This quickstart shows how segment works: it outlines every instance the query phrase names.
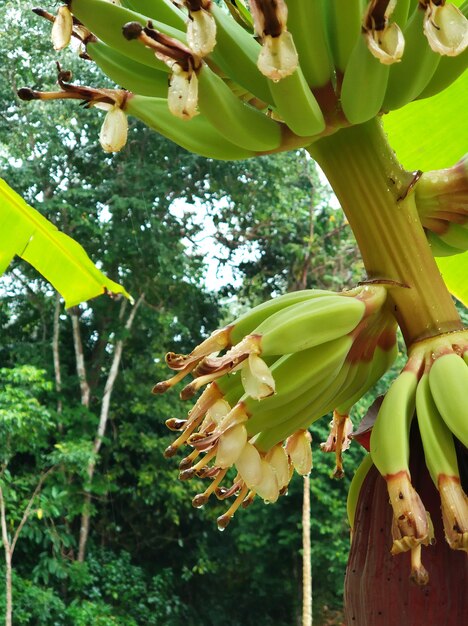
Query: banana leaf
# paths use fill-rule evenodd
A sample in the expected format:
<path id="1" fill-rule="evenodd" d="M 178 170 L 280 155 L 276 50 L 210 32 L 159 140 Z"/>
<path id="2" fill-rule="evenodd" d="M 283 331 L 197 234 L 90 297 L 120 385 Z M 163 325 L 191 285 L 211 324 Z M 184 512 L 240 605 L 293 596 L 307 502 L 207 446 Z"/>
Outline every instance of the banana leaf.
<path id="1" fill-rule="evenodd" d="M 69 308 L 89 299 L 105 293 L 122 294 L 126 297 L 132 299 L 124 288 L 108 278 L 94 265 L 81 245 L 62 232 L 37 211 L 26 203 L 4 180 L 0 178 L 0 275 L 4 273 L 15 255 L 25 260 L 41 273 L 44 278 L 50 282 L 65 300 L 65 306 Z"/>
<path id="2" fill-rule="evenodd" d="M 449 167 L 457 162 L 467 151 L 468 72 L 465 72 L 458 80 L 440 94 L 424 100 L 414 102 L 384 117 L 384 124 L 390 142 L 402 164 L 410 171 L 418 169 L 425 171 Z M 450 257 L 438 258 L 437 263 L 445 281 L 452 294 L 468 307 L 468 252 Z"/>

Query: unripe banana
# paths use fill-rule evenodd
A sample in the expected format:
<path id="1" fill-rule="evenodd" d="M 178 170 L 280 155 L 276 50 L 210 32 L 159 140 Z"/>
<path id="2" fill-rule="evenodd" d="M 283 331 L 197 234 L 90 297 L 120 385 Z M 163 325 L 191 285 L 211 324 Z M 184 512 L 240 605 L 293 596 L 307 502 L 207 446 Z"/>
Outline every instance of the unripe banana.
<path id="1" fill-rule="evenodd" d="M 346 403 L 335 407 L 340 414 L 347 414 L 355 403 L 359 401 L 378 381 L 393 364 L 398 354 L 398 347 L 396 343 L 390 348 L 384 348 L 377 346 L 369 366 L 366 379 L 353 396 L 347 399 Z"/>
<path id="2" fill-rule="evenodd" d="M 289 355 L 278 360 L 271 370 L 276 382 L 276 394 L 257 402 L 249 398 L 244 397 L 241 401 L 246 412 L 250 416 L 247 425 L 248 431 L 251 436 L 263 430 L 275 427 L 308 405 L 319 400 L 328 383 L 332 380 L 341 367 L 352 342 L 351 337 L 343 337 L 316 347 Z"/>
<path id="3" fill-rule="evenodd" d="M 184 32 L 187 16 L 170 0 L 124 0 L 123 5 L 127 8 L 146 15 L 153 20 L 158 20 L 168 25 L 178 29 Z"/>
<path id="4" fill-rule="evenodd" d="M 360 124 L 376 116 L 381 109 L 385 96 L 390 69 L 390 65 L 385 65 L 372 55 L 367 44 L 367 37 L 366 33 L 360 33 L 346 67 L 341 90 L 341 104 L 346 118 L 353 124 Z"/>
<path id="5" fill-rule="evenodd" d="M 373 461 L 382 476 L 394 475 L 403 472 L 409 473 L 409 431 L 414 412 L 416 391 L 418 379 L 415 373 L 410 370 L 404 370 L 392 384 L 386 394 L 373 427 L 370 442 Z"/>
<path id="6" fill-rule="evenodd" d="M 229 141 L 245 149 L 260 152 L 273 150 L 279 147 L 282 138 L 280 125 L 272 119 L 254 107 L 240 100 L 231 90 L 222 79 L 213 72 L 205 64 L 201 69 L 198 76 L 199 93 L 198 100 L 200 111 L 217 130 Z"/>
<path id="7" fill-rule="evenodd" d="M 351 530 L 353 530 L 354 526 L 355 514 L 358 502 L 360 491 L 366 477 L 373 464 L 372 458 L 370 454 L 366 454 L 355 472 L 350 484 L 347 500 L 347 511 L 348 519 Z"/>
<path id="8" fill-rule="evenodd" d="M 97 37 L 122 54 L 140 63 L 161 69 L 164 64 L 156 58 L 153 52 L 134 40 L 129 41 L 122 35 L 122 27 L 129 22 L 138 22 L 143 25 L 147 23 L 149 18 L 145 16 L 103 0 L 72 0 L 70 6 L 72 13 Z M 185 42 L 185 33 L 162 22 L 153 20 L 154 28 L 180 41 Z"/>
<path id="9" fill-rule="evenodd" d="M 331 296 L 297 304 L 271 316 L 256 328 L 253 334 L 260 337 L 259 345 L 263 355 L 276 355 L 300 351 L 331 341 L 352 331 L 364 317 L 366 309 L 364 302 L 353 297 L 341 296 Z"/>
<path id="10" fill-rule="evenodd" d="M 313 423 L 334 408 L 337 395 L 341 393 L 346 384 L 350 367 L 349 363 L 345 363 L 341 369 L 317 398 L 307 406 L 281 423 L 274 427 L 263 430 L 258 436 L 255 441 L 256 447 L 262 451 L 267 451 L 277 444 L 283 441 L 294 432 L 306 429 Z"/>
<path id="11" fill-rule="evenodd" d="M 166 360 L 171 369 L 182 369 L 194 361 L 198 362 L 204 357 L 235 345 L 245 337 L 253 332 L 255 328 L 273 314 L 295 304 L 308 300 L 325 296 L 337 295 L 333 292 L 324 290 L 315 290 L 311 289 L 287 293 L 267 301 L 249 310 L 227 326 L 214 332 L 188 355 L 168 353 Z"/>
<path id="12" fill-rule="evenodd" d="M 425 455 L 426 465 L 436 486 L 438 482 L 439 475 L 444 474 L 450 476 L 458 475 L 458 464 L 453 439 L 453 435 L 442 419 L 432 396 L 428 374 L 424 374 L 418 385 L 416 397 L 416 413 Z"/>
<path id="13" fill-rule="evenodd" d="M 431 392 L 438 410 L 452 433 L 468 448 L 468 404 L 465 399 L 468 387 L 468 367 L 463 358 L 454 352 L 437 357 L 429 371 L 429 381 Z"/>
<path id="14" fill-rule="evenodd" d="M 311 89 L 324 86 L 330 81 L 333 75 L 333 66 L 329 46 L 326 20 L 326 3 L 322 0 L 287 0 L 288 9 L 287 26 L 293 37 L 299 57 L 299 62 L 306 81 Z"/>
<path id="15" fill-rule="evenodd" d="M 204 117 L 199 115 L 188 121 L 180 119 L 171 114 L 168 108 L 166 99 L 158 98 L 150 98 L 133 94 L 127 101 L 125 110 L 128 114 L 136 117 L 147 125 L 184 148 L 190 151 L 206 157 L 226 160 L 247 159 L 255 154 L 227 141 Z"/>
<path id="16" fill-rule="evenodd" d="M 244 393 L 241 377 L 238 372 L 219 378 L 214 384 L 220 391 L 226 401 L 232 406 L 233 406 L 237 403 L 239 399 Z"/>
<path id="17" fill-rule="evenodd" d="M 352 51 L 355 45 L 361 31 L 362 19 L 366 4 L 366 0 L 329 0 L 326 4 L 330 45 L 335 67 L 340 73 L 344 73 Z"/>
<path id="18" fill-rule="evenodd" d="M 433 481 L 441 496 L 444 528 L 447 541 L 453 549 L 468 550 L 468 500 L 461 487 L 456 450 L 452 434 L 442 418 L 432 397 L 428 375 L 424 374 L 418 385 L 416 399 L 416 412 L 427 466 Z"/>
<path id="19" fill-rule="evenodd" d="M 147 96 L 165 98 L 168 92 L 168 79 L 167 66 L 161 64 L 161 70 L 140 63 L 122 54 L 101 41 L 92 41 L 86 45 L 87 52 L 91 58 L 106 75 L 118 85 L 128 90 L 143 96 Z"/>
<path id="20" fill-rule="evenodd" d="M 436 234 L 431 231 L 426 231 L 426 236 L 428 241 L 431 248 L 432 254 L 436 257 L 441 257 L 454 255 L 458 254 L 462 252 L 460 249 L 450 246 L 443 241 L 442 240 L 439 235 Z"/>
<path id="21" fill-rule="evenodd" d="M 418 380 L 416 372 L 409 368 L 402 372 L 392 384 L 384 399 L 373 427 L 370 442 L 370 449 L 373 462 L 386 481 L 394 516 L 392 528 L 393 540 L 392 553 L 396 554 L 403 551 L 414 550 L 422 543 L 426 545 L 432 540 L 430 526 L 424 506 L 411 484 L 409 468 L 409 431 L 414 412 L 416 391 Z"/>
<path id="22" fill-rule="evenodd" d="M 269 87 L 274 103 L 274 111 L 280 119 L 284 121 L 295 134 L 301 137 L 312 137 L 322 132 L 325 128 L 325 121 L 319 105 L 316 99 L 308 85 L 300 66 L 292 73 L 292 74 L 277 81 L 269 81 Z"/>
<path id="23" fill-rule="evenodd" d="M 455 57 L 445 56 L 441 58 L 436 70 L 427 85 L 418 96 L 418 100 L 431 97 L 443 91 L 459 78 L 465 71 L 468 67 L 468 49 L 461 54 Z"/>
<path id="24" fill-rule="evenodd" d="M 236 344 L 247 335 L 251 334 L 260 324 L 273 314 L 293 305 L 302 302 L 327 296 L 336 296 L 335 292 L 327 290 L 312 289 L 296 291 L 287 293 L 269 300 L 251 309 L 242 315 L 229 325 L 230 331 L 230 338 L 232 346 Z"/>
<path id="25" fill-rule="evenodd" d="M 213 2 L 211 6 L 211 12 L 215 18 L 217 30 L 217 44 L 209 57 L 225 74 L 244 87 L 252 94 L 265 103 L 272 104 L 272 99 L 266 77 L 262 75 L 257 66 L 257 61 L 261 48 L 260 44 L 240 25 Z"/>
<path id="26" fill-rule="evenodd" d="M 414 9 L 416 4 L 413 0 L 397 0 L 396 5 L 392 13 L 392 20 L 400 26 L 400 28 L 403 28 L 408 20 L 409 16 Z"/>
<path id="27" fill-rule="evenodd" d="M 449 246 L 457 249 L 462 252 L 468 250 L 468 225 L 461 225 L 454 223 L 448 223 L 448 227 L 444 232 L 438 233 L 439 239 Z"/>

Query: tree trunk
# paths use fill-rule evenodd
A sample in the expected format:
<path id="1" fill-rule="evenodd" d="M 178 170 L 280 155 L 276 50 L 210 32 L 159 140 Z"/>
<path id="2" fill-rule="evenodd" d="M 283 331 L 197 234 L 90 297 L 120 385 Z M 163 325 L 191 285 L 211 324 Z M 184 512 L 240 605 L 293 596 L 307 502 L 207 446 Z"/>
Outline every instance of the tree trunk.
<path id="1" fill-rule="evenodd" d="M 6 598 L 5 621 L 5 626 L 12 626 L 12 571 L 11 556 L 9 551 L 5 548 L 5 588 Z"/>
<path id="2" fill-rule="evenodd" d="M 433 520 L 436 544 L 422 549 L 422 561 L 429 574 L 429 585 L 420 587 L 410 581 L 410 552 L 394 556 L 390 555 L 392 513 L 385 481 L 373 465 L 367 476 L 360 493 L 356 513 L 353 536 L 345 582 L 346 626 L 419 626 L 423 624 L 438 626 L 460 626 L 467 621 L 467 601 L 468 561 L 464 552 L 451 550 L 445 540 L 441 516 L 439 496 L 426 468 L 421 444 L 417 432 L 412 435 L 411 450 L 411 474 L 413 485 L 420 495 Z"/>
<path id="3" fill-rule="evenodd" d="M 302 626 L 312 626 L 312 582 L 310 532 L 310 478 L 308 475 L 303 477 L 303 501 L 302 524 L 303 561 L 303 599 Z"/>
<path id="4" fill-rule="evenodd" d="M 57 413 L 61 414 L 63 409 L 62 400 L 61 398 L 62 386 L 59 339 L 60 335 L 60 322 L 61 296 L 57 291 L 56 296 L 56 302 L 54 311 L 52 347 L 56 390 L 57 394 Z M 62 432 L 63 426 L 60 422 L 59 425 L 59 431 Z"/>
<path id="5" fill-rule="evenodd" d="M 13 552 L 8 531 L 7 524 L 5 503 L 2 489 L 0 486 L 0 516 L 2 540 L 5 557 L 5 597 L 6 601 L 5 616 L 5 626 L 12 626 L 12 552 Z"/>
<path id="6" fill-rule="evenodd" d="M 110 410 L 110 403 L 113 390 L 119 370 L 123 349 L 124 340 L 119 338 L 114 347 L 114 353 L 112 362 L 108 377 L 105 386 L 101 406 L 100 417 L 97 431 L 93 444 L 93 458 L 89 463 L 87 469 L 87 477 L 89 488 L 93 479 L 95 471 L 97 459 L 102 444 L 102 440 L 105 434 Z M 85 559 L 86 547 L 90 529 L 91 509 L 91 494 L 89 490 L 84 495 L 83 511 L 80 524 L 78 554 L 77 561 L 82 563 Z M 137 312 L 139 307 L 144 300 L 144 293 L 142 293 L 134 305 L 124 327 L 128 333 L 131 329 Z M 124 310 L 122 308 L 120 318 L 122 318 Z"/>

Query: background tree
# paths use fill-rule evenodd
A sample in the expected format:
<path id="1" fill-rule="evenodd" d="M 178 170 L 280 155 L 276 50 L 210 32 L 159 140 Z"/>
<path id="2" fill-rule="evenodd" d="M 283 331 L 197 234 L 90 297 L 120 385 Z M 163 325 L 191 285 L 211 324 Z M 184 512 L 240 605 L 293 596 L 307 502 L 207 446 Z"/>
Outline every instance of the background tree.
<path id="1" fill-rule="evenodd" d="M 66 314 L 57 307 L 57 298 L 48 285 L 22 263 L 15 262 L 4 282 L 0 319 L 5 339 L 0 348 L 2 365 L 11 369 L 22 363 L 40 367 L 48 381 L 61 380 L 55 394 L 49 391 L 45 404 L 54 421 L 44 449 L 57 470 L 47 483 L 55 508 L 48 507 L 44 490 L 40 515 L 31 516 L 17 549 L 15 621 L 19 624 L 169 624 L 221 624 L 229 614 L 231 624 L 287 625 L 301 617 L 301 480 L 292 483 L 289 496 L 273 507 L 253 506 L 238 516 L 227 532 L 219 534 L 213 522 L 218 511 L 194 511 L 188 494 L 198 490 L 175 482 L 176 462 L 168 465 L 161 455 L 169 440 L 163 419 L 185 413 L 175 397 L 152 398 L 149 392 L 154 381 L 163 378 L 163 357 L 168 347 L 184 351 L 228 317 L 268 296 L 303 287 L 338 287 L 354 284 L 362 269 L 348 225 L 333 206 L 311 160 L 300 151 L 239 163 L 219 163 L 191 155 L 134 122 L 127 151 L 104 158 L 95 141 L 101 120 L 94 111 L 76 113 L 75 107 L 58 103 L 53 115 L 38 105 L 26 109 L 15 97 L 15 88 L 26 84 L 46 89 L 55 82 L 55 57 L 49 52 L 48 28 L 11 1 L 0 7 L 0 22 L 6 26 L 2 42 L 4 62 L 0 76 L 1 175 L 41 212 L 82 243 L 112 278 L 123 282 L 136 299 L 145 294 L 130 330 L 125 328 L 131 308 L 104 296 Z M 315 611 L 323 617 L 323 606 L 340 607 L 348 537 L 344 503 L 347 484 L 328 481 L 334 461 L 317 451 L 312 486 L 312 557 L 315 585 Z M 226 307 L 221 311 L 203 282 L 206 269 L 203 249 L 195 246 L 187 256 L 184 243 L 198 240 L 206 224 L 197 217 L 203 210 L 217 226 L 217 253 L 222 260 L 241 262 L 234 270 L 245 282 L 223 286 Z M 108 424 L 98 456 L 93 452 L 105 388 L 118 345 L 123 345 L 118 381 L 112 391 Z M 91 530 L 86 559 L 77 563 L 81 515 L 90 495 Z M 39 473 L 42 467 L 34 455 L 26 454 L 20 467 L 25 476 Z M 92 66 L 78 66 L 81 82 L 99 83 Z M 82 344 L 82 387 L 78 382 L 76 340 L 78 333 Z M 314 447 L 328 435 L 326 425 L 314 427 Z M 348 478 L 362 453 L 357 447 L 348 457 Z M 176 199 L 186 203 L 182 212 L 173 209 Z M 77 62 L 70 53 L 66 67 L 75 69 Z M 97 463 L 91 482 L 85 468 Z M 53 364 L 52 345 L 56 345 L 59 359 Z M 270 182 L 282 178 L 281 187 Z"/>

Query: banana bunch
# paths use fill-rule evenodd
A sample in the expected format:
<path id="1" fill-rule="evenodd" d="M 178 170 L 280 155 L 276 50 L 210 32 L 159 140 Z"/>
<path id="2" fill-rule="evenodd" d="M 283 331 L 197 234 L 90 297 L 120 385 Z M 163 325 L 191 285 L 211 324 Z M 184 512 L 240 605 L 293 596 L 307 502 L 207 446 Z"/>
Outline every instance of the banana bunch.
<path id="1" fill-rule="evenodd" d="M 112 80 L 129 92 L 124 99 L 120 90 L 108 95 L 103 148 L 113 152 L 122 148 L 127 123 L 117 109 L 138 118 L 153 129 L 191 151 L 215 159 L 237 159 L 310 145 L 315 140 L 351 124 L 360 124 L 388 110 L 398 108 L 415 99 L 437 93 L 454 81 L 466 68 L 468 39 L 468 2 L 459 9 L 445 0 L 370 0 L 308 0 L 250 0 L 249 8 L 226 0 L 224 8 L 209 0 L 184 0 L 175 4 L 168 0 L 66 0 L 55 16 L 39 8 L 34 11 L 52 22 L 52 42 L 57 51 L 63 49 L 74 36 L 84 48 L 81 57 L 93 60 Z M 78 87 L 57 93 L 55 97 L 84 99 Z M 89 89 L 88 106 L 102 105 L 99 89 Z M 48 99 L 44 94 L 23 89 L 18 94 L 27 99 Z M 450 241 L 461 236 L 457 229 Z"/>
<path id="2" fill-rule="evenodd" d="M 468 248 L 468 154 L 452 167 L 442 170 L 427 172 L 421 175 L 414 186 L 415 201 L 422 224 L 425 230 L 435 256 L 446 256 L 465 252 Z"/>
<path id="3" fill-rule="evenodd" d="M 220 499 L 236 496 L 232 505 L 217 521 L 223 529 L 240 506 L 251 502 L 256 494 L 265 501 L 273 502 L 285 492 L 294 468 L 300 475 L 309 473 L 312 466 L 309 425 L 336 407 L 347 414 L 339 423 L 344 426 L 352 403 L 363 395 L 388 369 L 396 356 L 396 325 L 386 308 L 386 288 L 380 285 L 365 285 L 341 294 L 314 289 L 290 293 L 257 306 L 231 324 L 215 332 L 189 354 L 166 354 L 166 363 L 176 372 L 173 378 L 155 384 L 154 393 L 164 393 L 190 373 L 194 379 L 181 390 L 181 399 L 187 399 L 206 386 L 185 420 L 171 418 L 165 424 L 180 434 L 164 453 L 170 458 L 186 443 L 192 450 L 180 463 L 180 478 L 207 477 L 212 481 L 204 492 L 195 496 L 193 506 L 203 506 L 213 492 Z M 221 484 L 232 466 L 236 473 L 231 486 Z M 345 438 L 334 447 L 341 452 Z M 342 474 L 341 465 L 335 473 Z"/>
<path id="4" fill-rule="evenodd" d="M 421 546 L 427 546 L 433 541 L 432 524 L 419 495 L 412 486 L 409 465 L 409 432 L 415 416 L 421 437 L 427 467 L 440 496 L 443 522 L 446 540 L 452 549 L 468 551 L 468 499 L 461 485 L 454 437 L 468 447 L 468 411 L 465 394 L 468 383 L 468 331 L 461 331 L 418 342 L 410 350 L 407 364 L 388 390 L 373 426 L 370 441 L 370 458 L 358 472 L 349 505 L 352 512 L 363 477 L 371 459 L 386 482 L 393 513 L 392 533 L 393 537 L 392 555 L 411 550 L 412 579 L 419 584 L 427 584 L 428 575 L 421 561 Z"/>

